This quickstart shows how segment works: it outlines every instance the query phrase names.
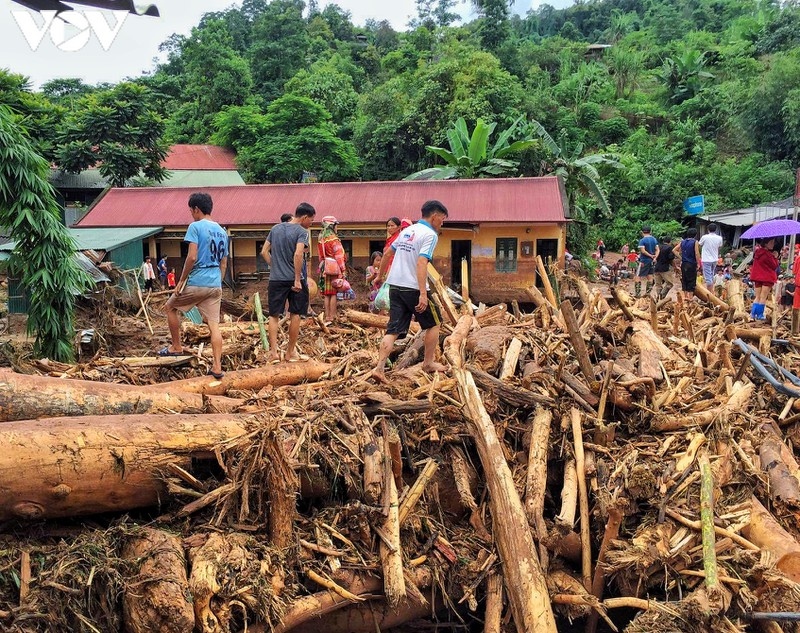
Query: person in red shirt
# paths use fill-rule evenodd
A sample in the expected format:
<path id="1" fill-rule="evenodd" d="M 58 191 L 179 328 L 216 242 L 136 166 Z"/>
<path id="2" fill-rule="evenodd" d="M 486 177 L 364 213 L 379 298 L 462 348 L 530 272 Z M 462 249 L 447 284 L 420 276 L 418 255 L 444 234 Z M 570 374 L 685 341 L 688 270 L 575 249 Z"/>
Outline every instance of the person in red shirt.
<path id="1" fill-rule="evenodd" d="M 754 285 L 756 294 L 751 311 L 751 317 L 757 320 L 765 320 L 764 311 L 766 302 L 770 295 L 772 288 L 777 281 L 777 269 L 779 264 L 778 259 L 773 251 L 775 244 L 775 238 L 760 239 L 755 251 L 750 273 L 750 278 Z"/>
<path id="2" fill-rule="evenodd" d="M 170 289 L 174 289 L 176 286 L 176 275 L 175 270 L 173 267 L 169 272 L 166 277 L 169 290 Z"/>

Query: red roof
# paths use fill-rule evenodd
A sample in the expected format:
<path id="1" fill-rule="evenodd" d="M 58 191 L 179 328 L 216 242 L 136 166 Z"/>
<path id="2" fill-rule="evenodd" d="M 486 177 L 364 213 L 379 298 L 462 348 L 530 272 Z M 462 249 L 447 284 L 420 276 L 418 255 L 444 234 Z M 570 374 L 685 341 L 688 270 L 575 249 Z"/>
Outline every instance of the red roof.
<path id="1" fill-rule="evenodd" d="M 237 170 L 235 159 L 235 153 L 231 150 L 222 147 L 211 145 L 198 145 L 178 144 L 171 147 L 167 156 L 162 163 L 163 167 L 169 170 Z"/>
<path id="2" fill-rule="evenodd" d="M 383 223 L 390 216 L 418 218 L 421 205 L 429 199 L 439 199 L 449 210 L 448 222 L 487 223 L 565 223 L 566 201 L 560 181 L 557 177 L 428 181 L 362 182 L 229 186 L 204 188 L 214 199 L 213 219 L 225 227 L 275 224 L 282 214 L 293 211 L 300 202 L 308 202 L 317 209 L 317 219 L 333 214 L 342 224 L 368 224 Z M 189 195 L 198 190 L 187 188 L 126 188 L 109 190 L 76 226 L 83 227 L 187 226 L 191 221 L 187 205 Z"/>

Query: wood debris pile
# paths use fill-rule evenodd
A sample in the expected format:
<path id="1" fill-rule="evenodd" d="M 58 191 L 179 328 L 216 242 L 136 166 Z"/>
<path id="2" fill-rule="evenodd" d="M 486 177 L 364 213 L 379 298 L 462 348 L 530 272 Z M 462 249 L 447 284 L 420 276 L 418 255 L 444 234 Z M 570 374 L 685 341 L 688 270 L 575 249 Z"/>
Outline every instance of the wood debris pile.
<path id="1" fill-rule="evenodd" d="M 39 362 L 34 373 L 0 373 L 0 522 L 0 629 L 7 631 L 165 631 L 174 632 L 435 630 L 504 631 L 789 631 L 800 609 L 800 470 L 792 446 L 800 437 L 800 392 L 792 377 L 800 367 L 800 354 L 781 319 L 772 326 L 748 324 L 737 296 L 730 306 L 703 295 L 704 303 L 636 301 L 617 288 L 610 300 L 578 279 L 567 280 L 578 301 L 558 301 L 551 287 L 530 290 L 534 313 L 500 305 L 464 316 L 444 299 L 443 355 L 452 373 L 430 376 L 418 368 L 423 337 L 413 330 L 393 355 L 388 386 L 369 380 L 386 317 L 347 310 L 336 327 L 306 319 L 299 349 L 314 361 L 269 365 L 247 306 L 224 328 L 226 377 L 218 381 L 206 376 L 205 326 L 184 325 L 185 336 L 202 346 L 191 359 L 162 359 L 135 353 L 113 360 L 99 354 L 81 366 Z"/>

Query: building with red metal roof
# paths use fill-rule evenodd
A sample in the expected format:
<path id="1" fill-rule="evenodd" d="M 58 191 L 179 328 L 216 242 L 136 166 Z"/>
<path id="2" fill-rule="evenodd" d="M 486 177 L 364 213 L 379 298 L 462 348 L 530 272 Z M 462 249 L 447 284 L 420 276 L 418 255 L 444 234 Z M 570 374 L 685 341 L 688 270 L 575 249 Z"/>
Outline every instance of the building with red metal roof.
<path id="1" fill-rule="evenodd" d="M 232 150 L 214 145 L 177 144 L 170 147 L 169 153 L 162 163 L 163 167 L 169 170 L 237 170 L 236 155 Z"/>
<path id="2" fill-rule="evenodd" d="M 488 302 L 505 301 L 513 298 L 526 300 L 523 289 L 536 282 L 535 256 L 562 262 L 565 245 L 568 208 L 562 181 L 556 177 L 535 178 L 251 185 L 202 188 L 214 198 L 213 220 L 227 228 L 231 237 L 232 271 L 245 276 L 267 269 L 258 253 L 271 226 L 279 222 L 281 214 L 293 211 L 300 202 L 308 202 L 317 209 L 317 219 L 333 214 L 340 222 L 339 233 L 352 266 L 364 270 L 372 251 L 382 250 L 387 217 L 418 219 L 422 203 L 438 198 L 450 211 L 435 253 L 434 264 L 452 288 L 462 284 L 462 259 L 470 277 L 472 297 Z M 186 247 L 182 240 L 191 218 L 187 205 L 188 196 L 199 188 L 113 188 L 104 194 L 77 225 L 82 228 L 162 226 L 162 233 L 150 239 L 149 253 L 153 258 L 163 253 L 173 260 L 185 257 Z"/>

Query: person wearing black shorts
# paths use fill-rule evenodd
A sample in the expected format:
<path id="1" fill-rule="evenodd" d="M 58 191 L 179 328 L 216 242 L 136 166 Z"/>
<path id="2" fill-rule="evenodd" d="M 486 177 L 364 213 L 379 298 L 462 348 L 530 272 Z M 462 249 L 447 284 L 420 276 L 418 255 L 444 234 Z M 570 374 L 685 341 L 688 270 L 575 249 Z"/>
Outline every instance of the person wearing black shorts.
<path id="1" fill-rule="evenodd" d="M 384 255 L 389 273 L 386 281 L 389 285 L 389 323 L 379 351 L 379 359 L 371 377 L 380 382 L 386 382 L 385 365 L 395 341 L 407 334 L 412 318 L 416 318 L 424 332 L 424 354 L 423 369 L 428 372 L 447 371 L 445 366 L 435 361 L 441 320 L 438 311 L 429 303 L 427 284 L 427 267 L 432 259 L 439 232 L 448 212 L 442 203 L 436 200 L 428 200 L 422 207 L 420 221 L 403 229 Z"/>
<path id="2" fill-rule="evenodd" d="M 270 268 L 270 277 L 268 287 L 270 362 L 274 364 L 281 362 L 281 357 L 277 340 L 280 316 L 287 304 L 290 316 L 289 325 L 289 338 L 285 355 L 286 361 L 295 362 L 308 359 L 297 353 L 296 346 L 299 334 L 301 316 L 307 313 L 309 301 L 309 292 L 303 264 L 305 251 L 309 243 L 308 232 L 315 215 L 315 208 L 306 202 L 297 206 L 293 219 L 273 226 L 264 244 L 261 253 Z"/>
<path id="3" fill-rule="evenodd" d="M 420 290 L 394 286 L 390 285 L 389 298 L 389 322 L 387 328 L 387 334 L 393 334 L 402 339 L 406 336 L 413 317 L 415 317 L 421 328 L 427 330 L 441 325 L 441 317 L 436 306 L 429 302 L 423 312 L 417 314 L 416 307 L 420 304 Z"/>

